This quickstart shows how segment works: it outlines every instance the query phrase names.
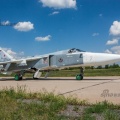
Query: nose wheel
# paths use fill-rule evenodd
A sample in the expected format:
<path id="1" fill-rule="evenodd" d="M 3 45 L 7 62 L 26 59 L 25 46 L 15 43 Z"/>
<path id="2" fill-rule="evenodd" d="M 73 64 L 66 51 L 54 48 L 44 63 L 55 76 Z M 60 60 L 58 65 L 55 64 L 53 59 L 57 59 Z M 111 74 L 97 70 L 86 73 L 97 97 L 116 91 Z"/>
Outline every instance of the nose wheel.
<path id="1" fill-rule="evenodd" d="M 83 80 L 83 75 L 79 74 L 80 75 L 76 75 L 76 80 Z"/>
<path id="2" fill-rule="evenodd" d="M 76 80 L 83 80 L 84 70 L 81 66 L 80 70 L 80 74 L 76 75 Z"/>

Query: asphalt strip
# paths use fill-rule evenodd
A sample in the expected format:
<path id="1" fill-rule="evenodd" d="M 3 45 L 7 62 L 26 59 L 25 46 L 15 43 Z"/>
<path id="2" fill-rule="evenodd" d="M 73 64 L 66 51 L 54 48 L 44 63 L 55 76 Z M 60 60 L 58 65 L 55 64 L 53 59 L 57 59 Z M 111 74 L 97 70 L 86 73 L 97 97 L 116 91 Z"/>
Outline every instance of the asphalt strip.
<path id="1" fill-rule="evenodd" d="M 57 94 L 59 95 L 63 95 L 71 93 L 78 91 L 79 91 L 89 88 L 97 86 L 108 83 L 112 82 L 116 80 L 119 80 L 120 78 L 112 80 L 110 80 L 106 82 L 99 83 L 85 87 L 80 88 L 75 90 L 73 90 L 63 93 Z"/>

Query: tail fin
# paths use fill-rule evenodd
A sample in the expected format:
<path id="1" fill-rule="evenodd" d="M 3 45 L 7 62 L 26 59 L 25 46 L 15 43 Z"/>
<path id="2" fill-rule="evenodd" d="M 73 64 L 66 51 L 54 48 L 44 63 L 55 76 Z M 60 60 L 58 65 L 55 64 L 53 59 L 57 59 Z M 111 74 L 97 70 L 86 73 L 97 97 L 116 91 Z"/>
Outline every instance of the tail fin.
<path id="1" fill-rule="evenodd" d="M 6 52 L 0 48 L 0 62 L 12 61 L 14 58 Z"/>

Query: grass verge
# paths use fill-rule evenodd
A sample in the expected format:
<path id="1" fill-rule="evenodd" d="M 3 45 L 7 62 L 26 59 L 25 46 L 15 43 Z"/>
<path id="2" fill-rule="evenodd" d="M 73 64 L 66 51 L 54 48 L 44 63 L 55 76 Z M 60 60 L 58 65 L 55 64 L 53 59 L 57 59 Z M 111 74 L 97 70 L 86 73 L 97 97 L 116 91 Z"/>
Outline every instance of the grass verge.
<path id="1" fill-rule="evenodd" d="M 84 101 L 80 101 L 79 99 L 71 97 L 65 98 L 64 96 L 54 95 L 54 93 L 48 93 L 47 91 L 36 93 L 27 93 L 25 89 L 25 86 L 18 86 L 17 89 L 11 88 L 9 89 L 7 88 L 0 90 L 0 119 L 3 120 L 49 120 L 97 120 L 103 120 L 101 119 L 108 120 L 119 120 L 120 118 L 120 106 L 111 104 L 106 101 L 92 105 L 86 104 L 88 103 Z"/>

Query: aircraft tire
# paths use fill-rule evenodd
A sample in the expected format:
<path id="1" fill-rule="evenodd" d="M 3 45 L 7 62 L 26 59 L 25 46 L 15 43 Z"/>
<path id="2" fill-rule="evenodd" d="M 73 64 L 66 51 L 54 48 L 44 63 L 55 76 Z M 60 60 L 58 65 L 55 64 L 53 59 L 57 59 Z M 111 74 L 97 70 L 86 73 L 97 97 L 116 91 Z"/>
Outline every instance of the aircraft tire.
<path id="1" fill-rule="evenodd" d="M 22 80 L 22 76 L 19 75 L 21 74 L 16 74 L 14 78 L 15 78 L 16 81 Z"/>
<path id="2" fill-rule="evenodd" d="M 76 76 L 76 80 L 83 80 L 83 75 L 79 74 L 77 75 Z"/>

